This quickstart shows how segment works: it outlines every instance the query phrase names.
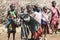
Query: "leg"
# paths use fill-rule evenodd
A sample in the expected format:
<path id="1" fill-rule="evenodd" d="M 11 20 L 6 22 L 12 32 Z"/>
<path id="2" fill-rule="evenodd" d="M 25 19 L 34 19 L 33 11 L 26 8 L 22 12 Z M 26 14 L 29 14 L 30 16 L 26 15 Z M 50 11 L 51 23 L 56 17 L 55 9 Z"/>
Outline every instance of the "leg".
<path id="1" fill-rule="evenodd" d="M 45 25 L 44 30 L 44 37 L 46 37 L 47 31 L 47 25 Z"/>
<path id="2" fill-rule="evenodd" d="M 28 40 L 28 29 L 26 25 L 25 30 L 25 32 L 26 40 Z"/>
<path id="3" fill-rule="evenodd" d="M 57 34 L 58 26 L 59 25 L 55 25 L 55 34 Z"/>
<path id="4" fill-rule="evenodd" d="M 52 24 L 50 24 L 51 33 L 49 34 L 52 34 L 53 29 L 52 28 Z"/>
<path id="5" fill-rule="evenodd" d="M 15 32 L 13 32 L 13 40 L 15 40 Z"/>
<path id="6" fill-rule="evenodd" d="M 8 33 L 8 40 L 9 40 L 10 36 L 10 33 Z"/>
<path id="7" fill-rule="evenodd" d="M 24 30 L 23 32 L 23 27 L 21 27 L 21 40 L 23 36 L 24 38 L 24 32 L 23 34 Z"/>
<path id="8" fill-rule="evenodd" d="M 54 32 L 54 25 L 52 23 L 52 35 Z"/>
<path id="9" fill-rule="evenodd" d="M 43 40 L 46 40 L 47 29 L 47 25 L 43 25 Z"/>

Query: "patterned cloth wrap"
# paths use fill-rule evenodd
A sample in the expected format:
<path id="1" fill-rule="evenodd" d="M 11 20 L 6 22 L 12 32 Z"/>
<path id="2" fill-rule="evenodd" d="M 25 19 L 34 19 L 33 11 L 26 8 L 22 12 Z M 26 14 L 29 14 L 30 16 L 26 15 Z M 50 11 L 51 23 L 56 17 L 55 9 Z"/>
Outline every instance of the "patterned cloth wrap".
<path id="1" fill-rule="evenodd" d="M 52 7 L 51 9 L 53 13 L 54 14 L 52 18 L 54 18 L 52 20 L 52 24 L 56 24 L 58 21 L 58 15 L 57 8 Z"/>

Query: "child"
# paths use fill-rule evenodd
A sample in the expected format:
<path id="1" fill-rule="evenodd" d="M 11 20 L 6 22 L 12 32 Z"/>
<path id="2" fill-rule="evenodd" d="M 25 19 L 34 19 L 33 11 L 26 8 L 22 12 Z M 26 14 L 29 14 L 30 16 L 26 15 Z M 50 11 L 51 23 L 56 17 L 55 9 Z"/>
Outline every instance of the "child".
<path id="1" fill-rule="evenodd" d="M 34 34 L 34 38 L 35 40 L 39 40 L 39 38 L 42 34 L 41 22 L 41 14 L 42 12 L 40 7 L 37 7 L 35 12 L 34 13 L 35 17 L 34 15 L 34 19 L 40 24 L 36 24 L 35 22 L 35 30 L 36 30 Z"/>
<path id="2" fill-rule="evenodd" d="M 47 11 L 47 7 L 43 7 L 42 17 L 41 22 L 41 23 L 43 30 L 43 36 L 44 38 L 42 39 L 46 39 L 47 27 L 47 23 L 49 22 L 48 19 Z"/>
<path id="3" fill-rule="evenodd" d="M 52 1 L 52 9 L 51 7 L 52 15 L 52 20 L 51 18 L 52 22 L 51 20 L 52 28 L 53 32 L 57 33 L 58 24 L 59 12 L 57 8 L 56 7 L 56 2 L 54 1 Z"/>
<path id="4" fill-rule="evenodd" d="M 15 10 L 15 5 L 13 4 L 10 5 L 10 10 L 9 10 L 7 15 L 8 21 L 6 25 L 8 32 L 8 40 L 9 40 L 10 36 L 10 33 L 13 33 L 13 40 L 15 40 L 15 36 L 16 30 L 16 20 L 17 14 Z M 12 26 L 13 26 L 13 27 L 12 28 Z"/>

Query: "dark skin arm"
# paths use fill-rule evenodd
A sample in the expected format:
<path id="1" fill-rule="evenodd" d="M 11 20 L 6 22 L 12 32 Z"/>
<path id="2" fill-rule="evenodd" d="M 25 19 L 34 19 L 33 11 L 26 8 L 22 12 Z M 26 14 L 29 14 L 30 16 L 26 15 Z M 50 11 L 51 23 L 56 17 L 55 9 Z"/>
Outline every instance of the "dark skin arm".
<path id="1" fill-rule="evenodd" d="M 52 15 L 51 19 L 53 19 L 52 16 L 53 18 L 54 14 L 51 9 L 47 8 L 51 11 Z M 60 15 L 58 8 L 57 10 L 58 14 L 58 19 Z"/>
<path id="2" fill-rule="evenodd" d="M 50 10 L 49 13 L 50 11 L 52 15 L 51 18 L 52 21 L 54 14 L 51 9 L 48 8 L 46 9 Z"/>
<path id="3" fill-rule="evenodd" d="M 58 15 L 60 16 L 59 10 L 57 8 Z M 51 9 L 47 8 L 49 10 L 53 13 Z"/>
<path id="4" fill-rule="evenodd" d="M 52 10 L 48 8 L 46 9 L 50 10 L 51 13 L 52 11 Z"/>
<path id="5" fill-rule="evenodd" d="M 59 18 L 60 15 L 59 10 L 57 8 L 58 16 Z"/>

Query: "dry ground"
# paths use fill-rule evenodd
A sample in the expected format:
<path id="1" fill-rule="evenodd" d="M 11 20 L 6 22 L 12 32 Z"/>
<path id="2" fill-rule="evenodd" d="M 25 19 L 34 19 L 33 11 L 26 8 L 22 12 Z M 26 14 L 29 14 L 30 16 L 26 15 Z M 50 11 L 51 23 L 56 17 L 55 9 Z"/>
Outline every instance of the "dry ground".
<path id="1" fill-rule="evenodd" d="M 3 26 L 5 25 L 0 25 L 0 40 L 7 40 L 7 32 L 5 27 Z M 47 39 L 50 40 L 60 40 L 60 32 L 57 34 L 53 34 L 55 35 L 51 36 L 48 34 L 47 35 Z M 21 33 L 20 30 L 22 29 L 18 28 L 17 27 L 16 39 L 17 40 L 21 40 L 20 37 L 21 39 L 20 34 Z M 12 40 L 12 33 L 10 39 L 11 40 Z M 30 36 L 29 35 L 29 37 L 30 37 Z"/>

